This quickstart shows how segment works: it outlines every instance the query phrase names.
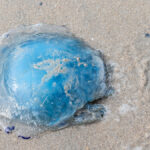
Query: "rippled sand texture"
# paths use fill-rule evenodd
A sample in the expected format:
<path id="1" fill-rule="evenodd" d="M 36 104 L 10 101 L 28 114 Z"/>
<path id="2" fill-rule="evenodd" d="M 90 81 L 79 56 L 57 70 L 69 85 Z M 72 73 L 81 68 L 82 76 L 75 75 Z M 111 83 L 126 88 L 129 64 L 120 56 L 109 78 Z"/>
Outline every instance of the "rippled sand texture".
<path id="1" fill-rule="evenodd" d="M 112 65 L 113 70 L 113 74 L 111 78 L 114 87 L 116 91 L 115 95 L 101 102 L 107 107 L 108 111 L 109 110 L 104 120 L 100 122 L 91 125 L 71 127 L 60 131 L 51 133 L 47 132 L 38 137 L 28 141 L 24 140 L 18 139 L 13 135 L 7 135 L 0 131 L 0 150 L 46 150 L 97 150 L 101 149 L 106 150 L 150 150 L 150 68 L 150 1 L 148 0 L 97 0 L 43 0 L 42 2 L 37 0 L 0 0 L 0 34 L 7 32 L 10 29 L 16 27 L 21 24 L 27 24 L 25 25 L 40 23 L 40 22 L 50 24 L 65 25 L 77 36 L 84 39 L 94 48 L 102 50 L 106 57 L 107 63 Z"/>

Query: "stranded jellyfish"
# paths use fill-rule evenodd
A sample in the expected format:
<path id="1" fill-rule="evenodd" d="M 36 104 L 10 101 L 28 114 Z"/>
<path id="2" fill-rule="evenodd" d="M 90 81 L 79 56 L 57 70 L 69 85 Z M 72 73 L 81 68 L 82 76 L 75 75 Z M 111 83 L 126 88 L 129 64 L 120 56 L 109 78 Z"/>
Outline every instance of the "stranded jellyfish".
<path id="1" fill-rule="evenodd" d="M 76 125 L 86 123 L 90 123 L 101 119 L 105 112 L 105 108 L 100 104 L 90 103 L 96 100 L 107 96 L 110 91 L 106 83 L 106 68 L 100 52 L 95 50 L 89 46 L 82 40 L 74 36 L 65 29 L 67 28 L 50 25 L 46 25 L 38 24 L 36 25 L 19 27 L 3 35 L 0 40 L 0 126 L 4 129 L 6 133 L 16 132 L 18 136 L 24 139 L 29 139 L 33 135 L 46 130 L 57 130 L 72 125 Z"/>

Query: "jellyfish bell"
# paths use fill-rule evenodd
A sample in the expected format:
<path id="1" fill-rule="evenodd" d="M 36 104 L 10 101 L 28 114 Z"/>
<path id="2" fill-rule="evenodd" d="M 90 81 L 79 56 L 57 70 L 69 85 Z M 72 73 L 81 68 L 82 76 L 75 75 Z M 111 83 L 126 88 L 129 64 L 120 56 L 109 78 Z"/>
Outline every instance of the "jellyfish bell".
<path id="1" fill-rule="evenodd" d="M 31 135 L 48 129 L 57 130 L 72 125 L 93 122 L 97 120 L 100 120 L 105 111 L 104 107 L 99 104 L 90 104 L 90 102 L 103 97 L 107 95 L 108 89 L 106 82 L 106 70 L 104 62 L 100 53 L 92 48 L 83 41 L 70 33 L 66 28 L 61 26 L 39 24 L 37 25 L 19 27 L 3 35 L 0 40 L 0 125 L 10 133 L 10 129 L 15 130 L 19 137 L 27 139 Z"/>

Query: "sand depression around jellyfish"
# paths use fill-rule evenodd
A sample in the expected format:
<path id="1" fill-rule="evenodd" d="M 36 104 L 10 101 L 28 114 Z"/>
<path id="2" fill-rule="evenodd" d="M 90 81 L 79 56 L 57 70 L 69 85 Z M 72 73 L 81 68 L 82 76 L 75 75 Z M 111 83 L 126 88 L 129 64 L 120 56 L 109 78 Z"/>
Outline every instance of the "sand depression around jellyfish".
<path id="1" fill-rule="evenodd" d="M 101 119 L 106 111 L 103 105 L 99 104 L 92 104 L 93 101 L 107 96 L 111 89 L 108 86 L 106 82 L 106 69 L 104 61 L 100 52 L 95 50 L 89 46 L 82 40 L 77 38 L 70 33 L 63 27 L 51 25 L 36 24 L 38 25 L 24 26 L 15 29 L 5 34 L 3 34 L 0 40 L 0 125 L 5 131 L 7 133 L 15 132 L 18 136 L 27 139 L 36 134 L 48 130 L 56 130 L 64 128 L 71 125 L 75 125 L 94 122 Z"/>

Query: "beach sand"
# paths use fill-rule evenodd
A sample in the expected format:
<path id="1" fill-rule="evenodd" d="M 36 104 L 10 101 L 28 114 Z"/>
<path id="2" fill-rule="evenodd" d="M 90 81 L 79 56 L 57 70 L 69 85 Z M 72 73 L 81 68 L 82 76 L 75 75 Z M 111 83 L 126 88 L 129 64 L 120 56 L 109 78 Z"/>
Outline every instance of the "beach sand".
<path id="1" fill-rule="evenodd" d="M 112 86 L 115 88 L 115 94 L 100 102 L 107 107 L 107 113 L 104 120 L 94 124 L 71 127 L 55 132 L 47 132 L 30 140 L 22 140 L 17 138 L 14 134 L 8 135 L 1 131 L 0 132 L 0 150 L 150 150 L 150 36 L 150 0 L 45 0 L 41 1 L 37 0 L 0 0 L 0 34 L 7 32 L 7 31 L 20 25 L 25 25 L 41 23 L 61 25 L 65 26 L 78 37 L 82 38 L 93 47 L 102 51 L 106 58 L 106 63 L 112 66 L 113 73 L 111 79 Z"/>

